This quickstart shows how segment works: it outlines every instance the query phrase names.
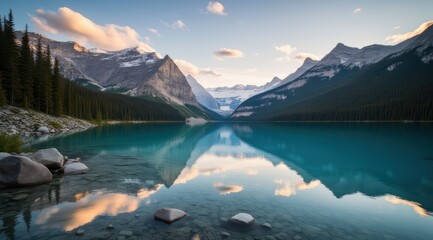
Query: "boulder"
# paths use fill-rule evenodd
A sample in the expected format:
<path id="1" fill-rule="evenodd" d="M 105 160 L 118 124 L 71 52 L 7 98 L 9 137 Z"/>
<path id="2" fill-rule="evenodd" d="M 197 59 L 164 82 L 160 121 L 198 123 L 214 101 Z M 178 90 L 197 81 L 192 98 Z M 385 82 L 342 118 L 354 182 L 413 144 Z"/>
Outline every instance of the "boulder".
<path id="1" fill-rule="evenodd" d="M 248 225 L 254 222 L 255 220 L 250 214 L 244 213 L 239 213 L 237 214 L 231 218 L 231 221 L 236 223 L 240 223 L 243 224 Z"/>
<path id="2" fill-rule="evenodd" d="M 159 220 L 167 223 L 171 223 L 176 221 L 188 215 L 187 214 L 187 213 L 179 209 L 171 208 L 164 208 L 157 210 L 154 215 L 155 220 Z"/>
<path id="3" fill-rule="evenodd" d="M 7 187 L 25 186 L 41 184 L 49 182 L 52 180 L 52 175 L 48 168 L 41 164 L 33 161 L 27 157 L 15 155 L 16 156 L 9 156 L 1 160 L 0 161 L 0 186 Z"/>
<path id="4" fill-rule="evenodd" d="M 69 163 L 68 161 L 68 163 L 64 165 L 63 170 L 64 174 L 67 175 L 79 174 L 84 173 L 90 170 L 89 169 L 85 164 L 84 164 L 80 162 L 73 162 Z"/>
<path id="5" fill-rule="evenodd" d="M 38 128 L 37 131 L 38 132 L 46 134 L 50 132 L 51 131 L 47 128 L 49 127 L 43 126 L 42 126 Z"/>
<path id="6" fill-rule="evenodd" d="M 9 156 L 11 156 L 11 154 L 4 152 L 0 152 L 0 160 Z"/>
<path id="7" fill-rule="evenodd" d="M 51 169 L 55 169 L 60 168 L 62 167 L 64 163 L 64 159 L 62 154 L 55 148 L 51 148 L 47 149 L 43 149 L 39 150 L 32 155 L 31 158 L 33 160 L 44 165 L 45 166 Z"/>

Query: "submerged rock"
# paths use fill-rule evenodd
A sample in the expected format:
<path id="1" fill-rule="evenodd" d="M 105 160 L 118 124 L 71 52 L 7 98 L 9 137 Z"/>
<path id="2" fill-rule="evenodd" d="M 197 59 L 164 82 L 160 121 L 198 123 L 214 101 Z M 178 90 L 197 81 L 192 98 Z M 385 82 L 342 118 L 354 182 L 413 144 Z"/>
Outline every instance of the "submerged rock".
<path id="1" fill-rule="evenodd" d="M 269 223 L 264 223 L 260 225 L 264 228 L 271 229 L 272 229 L 272 225 Z"/>
<path id="2" fill-rule="evenodd" d="M 157 210 L 154 215 L 154 218 L 161 221 L 168 223 L 171 223 L 176 221 L 188 215 L 187 214 L 187 213 L 179 209 L 171 208 L 163 208 L 158 210 Z"/>
<path id="3" fill-rule="evenodd" d="M 231 236 L 230 233 L 226 232 L 224 232 L 224 231 L 220 233 L 221 237 L 223 238 L 227 238 Z"/>
<path id="4" fill-rule="evenodd" d="M 63 171 L 65 175 L 69 175 L 85 173 L 85 172 L 89 171 L 89 168 L 84 164 L 80 162 L 73 162 L 69 163 L 68 161 L 68 163 L 64 165 Z"/>
<path id="5" fill-rule="evenodd" d="M 9 156 L 5 158 L 0 160 L 0 186 L 8 187 L 17 186 L 25 186 L 41 184 L 49 182 L 52 180 L 52 175 L 48 168 L 41 164 L 33 161 L 26 157 L 22 156 Z"/>
<path id="6" fill-rule="evenodd" d="M 248 225 L 255 221 L 255 220 L 250 214 L 244 213 L 239 213 L 237 214 L 231 218 L 231 221 L 236 223 L 240 223 Z"/>
<path id="7" fill-rule="evenodd" d="M 84 234 L 84 230 L 82 229 L 78 229 L 75 234 L 78 236 L 80 236 Z"/>
<path id="8" fill-rule="evenodd" d="M 31 158 L 33 160 L 44 165 L 45 166 L 51 169 L 55 169 L 60 168 L 63 166 L 64 162 L 64 158 L 62 154 L 55 148 L 51 148 L 47 149 L 43 149 L 39 150 L 32 155 Z"/>

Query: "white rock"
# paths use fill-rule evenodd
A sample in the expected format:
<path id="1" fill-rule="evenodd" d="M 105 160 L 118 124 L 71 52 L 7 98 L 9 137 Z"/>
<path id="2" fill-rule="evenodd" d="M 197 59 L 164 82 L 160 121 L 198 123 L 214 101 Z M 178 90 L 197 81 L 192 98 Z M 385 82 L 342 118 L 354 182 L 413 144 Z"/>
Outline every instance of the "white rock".
<path id="1" fill-rule="evenodd" d="M 158 210 L 157 210 L 154 215 L 154 218 L 161 221 L 168 223 L 171 223 L 177 220 L 186 216 L 187 216 L 187 213 L 179 209 L 171 208 L 163 208 Z"/>
<path id="2" fill-rule="evenodd" d="M 237 214 L 231 218 L 232 221 L 240 223 L 247 224 L 247 225 L 255 221 L 255 220 L 250 214 L 244 213 L 239 213 Z"/>
<path id="3" fill-rule="evenodd" d="M 55 148 L 50 148 L 48 149 L 43 149 L 39 150 L 32 155 L 31 158 L 33 160 L 44 165 L 45 166 L 52 169 L 60 168 L 63 166 L 64 162 L 64 158 L 62 154 Z"/>
<path id="4" fill-rule="evenodd" d="M 71 162 L 73 163 L 68 163 L 64 165 L 64 170 L 63 170 L 65 175 L 69 175 L 85 173 L 85 172 L 89 171 L 89 168 L 84 164 L 80 162 Z"/>
<path id="5" fill-rule="evenodd" d="M 50 132 L 50 131 L 47 127 L 43 126 L 39 127 L 37 130 L 37 132 L 44 133 L 45 133 L 45 134 Z"/>
<path id="6" fill-rule="evenodd" d="M 203 125 L 207 123 L 207 121 L 206 120 L 202 118 L 197 118 L 191 117 L 186 119 L 186 124 L 190 126 L 192 126 Z"/>

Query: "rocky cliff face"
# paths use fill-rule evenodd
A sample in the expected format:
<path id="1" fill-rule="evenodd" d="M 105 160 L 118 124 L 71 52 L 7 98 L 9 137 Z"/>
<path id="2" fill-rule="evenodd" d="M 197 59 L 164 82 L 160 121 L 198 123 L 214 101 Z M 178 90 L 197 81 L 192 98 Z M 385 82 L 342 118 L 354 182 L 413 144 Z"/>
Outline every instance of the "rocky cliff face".
<path id="1" fill-rule="evenodd" d="M 33 33 L 29 33 L 30 42 L 33 47 L 36 48 L 38 36 L 40 37 L 44 46 L 49 44 L 53 57 L 58 57 L 61 67 L 61 72 L 67 79 L 84 81 L 85 79 L 86 84 L 92 84 L 105 91 L 114 91 L 133 96 L 140 96 L 149 95 L 162 98 L 170 102 L 183 105 L 186 104 L 197 106 L 199 105 L 185 77 L 169 56 L 162 58 L 157 53 L 151 52 L 147 52 L 138 47 L 130 48 L 118 51 L 107 51 L 99 49 L 87 49 L 74 42 L 61 42 L 52 40 L 38 34 Z M 18 39 L 22 38 L 22 32 L 17 32 Z"/>

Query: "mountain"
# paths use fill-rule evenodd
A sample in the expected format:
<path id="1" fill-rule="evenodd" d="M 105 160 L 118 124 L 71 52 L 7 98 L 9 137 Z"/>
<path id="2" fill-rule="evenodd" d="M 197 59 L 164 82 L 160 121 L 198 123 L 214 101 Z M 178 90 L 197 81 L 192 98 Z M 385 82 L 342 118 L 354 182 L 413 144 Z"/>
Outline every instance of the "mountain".
<path id="1" fill-rule="evenodd" d="M 43 45 L 49 45 L 53 56 L 58 58 L 60 62 L 61 70 L 62 75 L 68 79 L 75 80 L 80 84 L 89 86 L 96 89 L 121 93 L 132 96 L 148 96 L 162 99 L 169 102 L 181 105 L 190 105 L 200 107 L 185 77 L 174 62 L 168 55 L 162 58 L 156 52 L 147 52 L 138 47 L 133 47 L 118 51 L 109 51 L 98 49 L 87 49 L 74 42 L 63 42 L 55 41 L 38 34 L 33 33 L 29 33 L 30 42 L 34 49 L 40 36 Z M 17 38 L 20 39 L 23 33 L 17 31 Z"/>
<path id="2" fill-rule="evenodd" d="M 271 81 L 265 84 L 260 86 L 252 85 L 246 85 L 238 84 L 232 87 L 224 87 L 208 88 L 207 91 L 212 95 L 219 105 L 220 113 L 227 115 L 231 114 L 242 102 L 251 97 L 258 94 L 273 88 L 278 85 L 282 81 L 278 77 L 274 77 Z"/>
<path id="3" fill-rule="evenodd" d="M 194 77 L 190 75 L 189 74 L 186 78 L 198 102 L 209 109 L 216 111 L 220 110 L 219 109 L 218 103 L 216 101 L 206 90 L 202 85 L 200 85 Z"/>
<path id="4" fill-rule="evenodd" d="M 294 72 L 290 74 L 279 83 L 276 87 L 289 83 L 296 79 L 308 70 L 315 66 L 319 61 L 311 59 L 310 57 L 306 58 L 301 66 Z"/>
<path id="5" fill-rule="evenodd" d="M 238 107 L 231 117 L 234 120 L 317 121 L 385 120 L 433 120 L 433 97 L 431 93 L 433 89 L 433 27 L 429 27 L 421 34 L 394 46 L 371 45 L 361 49 L 348 47 L 340 43 L 328 54 L 313 67 L 294 80 L 271 90 L 255 96 L 247 100 Z"/>

